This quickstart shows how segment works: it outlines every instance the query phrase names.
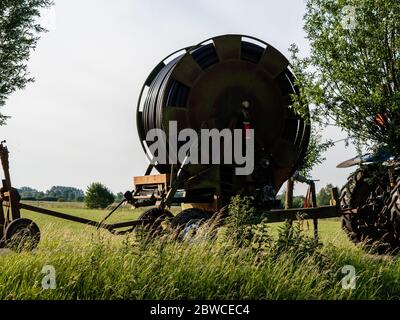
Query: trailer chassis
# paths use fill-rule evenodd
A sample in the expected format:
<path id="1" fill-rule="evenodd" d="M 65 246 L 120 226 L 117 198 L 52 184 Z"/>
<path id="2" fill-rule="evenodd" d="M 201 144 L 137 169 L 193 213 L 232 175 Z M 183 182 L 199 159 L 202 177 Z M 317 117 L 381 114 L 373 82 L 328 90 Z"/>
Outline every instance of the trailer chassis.
<path id="1" fill-rule="evenodd" d="M 9 153 L 8 149 L 5 145 L 5 141 L 0 142 L 0 156 L 4 177 L 0 191 L 0 247 L 6 245 L 15 235 L 22 230 L 30 232 L 32 236 L 41 237 L 38 228 L 33 221 L 21 217 L 21 210 L 25 210 L 45 215 L 79 223 L 95 227 L 98 229 L 104 229 L 114 234 L 119 235 L 131 232 L 137 227 L 148 225 L 151 221 L 144 219 L 139 219 L 130 221 L 114 223 L 108 223 L 104 222 L 124 203 L 128 203 L 136 207 L 142 207 L 158 205 L 161 208 L 169 207 L 172 203 L 200 203 L 211 201 L 211 197 L 206 196 L 173 198 L 175 192 L 179 181 L 179 173 L 167 192 L 165 187 L 158 195 L 152 194 L 145 196 L 141 196 L 138 191 L 126 192 L 123 200 L 100 221 L 91 220 L 73 215 L 35 206 L 22 202 L 18 190 L 12 187 L 11 179 L 9 169 Z M 313 220 L 314 232 L 314 236 L 318 238 L 318 219 L 332 218 L 351 213 L 354 214 L 358 211 L 354 209 L 344 211 L 339 208 L 338 192 L 337 188 L 332 188 L 331 199 L 332 205 L 317 207 L 316 201 L 315 184 L 313 180 L 299 180 L 310 185 L 312 204 L 309 208 L 284 209 L 280 210 L 258 210 L 259 214 L 267 217 L 269 223 L 298 220 Z M 151 166 L 149 166 L 144 177 L 149 177 L 151 170 Z"/>

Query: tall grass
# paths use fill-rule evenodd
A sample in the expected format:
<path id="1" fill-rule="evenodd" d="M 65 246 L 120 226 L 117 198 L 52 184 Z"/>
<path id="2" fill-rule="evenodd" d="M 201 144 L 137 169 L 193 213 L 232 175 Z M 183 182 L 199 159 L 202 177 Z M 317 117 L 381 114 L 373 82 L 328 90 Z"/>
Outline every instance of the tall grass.
<path id="1" fill-rule="evenodd" d="M 192 241 L 177 241 L 169 233 L 157 238 L 138 239 L 133 233 L 122 238 L 103 232 L 98 232 L 89 227 L 80 233 L 48 225 L 42 231 L 46 236 L 36 251 L 19 253 L 7 252 L 0 255 L 0 299 L 387 299 L 400 297 L 399 283 L 400 265 L 398 258 L 380 258 L 367 255 L 356 249 L 344 250 L 328 243 L 322 245 L 303 233 L 295 224 L 290 229 L 288 225 L 281 226 L 277 237 L 271 237 L 266 224 L 260 224 L 245 232 L 246 241 L 237 241 L 228 227 L 216 237 L 207 238 L 200 236 Z M 341 280 L 344 275 L 341 271 L 344 265 L 353 265 L 356 270 L 356 287 L 352 290 L 342 288 Z M 43 289 L 41 283 L 44 276 L 41 272 L 44 265 L 54 265 L 56 273 L 56 289 Z"/>
<path id="2" fill-rule="evenodd" d="M 329 246 L 298 259 L 298 251 L 289 248 L 280 251 L 262 252 L 245 247 L 237 247 L 231 243 L 212 240 L 193 242 L 178 242 L 167 239 L 157 239 L 152 241 L 138 242 L 131 236 L 120 238 L 104 234 L 74 235 L 66 232 L 60 237 L 56 230 L 44 230 L 60 240 L 46 242 L 34 253 L 10 253 L 0 257 L 0 299 L 7 299 L 359 299 L 394 298 L 399 296 L 398 278 L 400 265 L 396 260 L 378 260 L 348 252 L 343 252 L 334 247 Z M 343 290 L 341 284 L 341 268 L 347 264 L 354 265 L 357 271 L 356 290 Z M 56 272 L 57 289 L 44 290 L 41 285 L 43 275 L 41 271 L 44 265 L 54 265 Z M 324 256 L 323 263 L 315 257 Z"/>

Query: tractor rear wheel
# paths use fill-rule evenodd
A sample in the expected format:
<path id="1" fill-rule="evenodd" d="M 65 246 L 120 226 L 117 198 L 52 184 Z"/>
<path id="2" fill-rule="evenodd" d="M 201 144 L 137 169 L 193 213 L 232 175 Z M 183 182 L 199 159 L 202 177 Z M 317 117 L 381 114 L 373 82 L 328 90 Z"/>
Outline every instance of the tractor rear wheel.
<path id="1" fill-rule="evenodd" d="M 398 244 L 394 237 L 393 229 L 384 220 L 383 207 L 387 197 L 386 190 L 389 182 L 386 174 L 378 174 L 374 167 L 360 167 L 357 171 L 350 175 L 347 182 L 341 190 L 340 199 L 340 205 L 342 210 L 351 209 L 357 209 L 357 213 L 344 215 L 342 218 L 342 227 L 347 234 L 350 240 L 354 243 L 363 243 L 366 250 L 381 254 L 392 252 L 397 249 Z"/>
<path id="2" fill-rule="evenodd" d="M 394 234 L 394 238 L 399 242 L 398 244 L 400 247 L 400 178 L 398 178 L 395 186 L 391 191 L 390 198 L 388 201 L 387 207 L 386 208 L 389 214 L 390 220 L 392 224 Z"/>

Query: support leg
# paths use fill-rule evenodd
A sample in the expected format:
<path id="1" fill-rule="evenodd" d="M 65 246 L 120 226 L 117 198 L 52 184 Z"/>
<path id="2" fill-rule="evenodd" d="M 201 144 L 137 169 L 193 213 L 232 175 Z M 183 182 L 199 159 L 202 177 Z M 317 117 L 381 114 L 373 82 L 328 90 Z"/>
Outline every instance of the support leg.
<path id="1" fill-rule="evenodd" d="M 3 238 L 5 226 L 5 212 L 3 206 L 3 201 L 0 201 L 0 239 Z"/>
<path id="2" fill-rule="evenodd" d="M 18 191 L 12 187 L 9 169 L 9 152 L 5 144 L 5 140 L 0 143 L 0 160 L 4 174 L 4 179 L 2 180 L 1 199 L 3 201 L 8 201 L 11 212 L 11 220 L 14 220 L 20 218 L 20 203 L 19 205 L 20 197 Z M 9 222 L 10 217 L 5 217 L 5 225 Z M 4 218 L 4 212 L 2 209 L 3 213 Z"/>
<path id="3" fill-rule="evenodd" d="M 313 180 L 310 184 L 311 197 L 312 207 L 317 207 L 316 194 L 315 183 Z M 318 219 L 316 218 L 313 219 L 314 232 L 314 236 L 315 240 L 318 240 Z"/>

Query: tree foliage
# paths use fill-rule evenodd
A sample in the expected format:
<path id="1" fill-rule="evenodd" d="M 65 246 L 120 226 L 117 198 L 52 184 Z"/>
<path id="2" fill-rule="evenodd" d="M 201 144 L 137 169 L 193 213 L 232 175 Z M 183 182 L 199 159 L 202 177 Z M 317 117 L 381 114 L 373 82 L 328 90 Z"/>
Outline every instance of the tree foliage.
<path id="1" fill-rule="evenodd" d="M 7 98 L 10 94 L 19 89 L 23 89 L 27 83 L 34 81 L 29 75 L 26 64 L 29 58 L 31 50 L 35 49 L 38 40 L 41 33 L 46 30 L 40 26 L 38 21 L 41 9 L 48 7 L 53 4 L 51 0 L 1 0 L 0 3 L 0 107 L 4 106 Z M 4 124 L 7 117 L 0 113 L 0 125 Z"/>
<path id="2" fill-rule="evenodd" d="M 328 139 L 329 140 L 324 141 L 321 135 L 316 128 L 318 126 L 312 126 L 311 134 L 310 139 L 309 145 L 302 165 L 298 170 L 299 174 L 305 177 L 310 178 L 311 174 L 311 170 L 317 165 L 321 164 L 325 159 L 324 154 L 333 144 L 332 140 Z"/>
<path id="3" fill-rule="evenodd" d="M 61 199 L 65 201 L 82 201 L 84 197 L 84 194 L 82 190 L 76 188 L 70 187 L 58 186 L 54 186 L 47 190 L 46 192 L 46 196 L 53 197 L 57 198 L 59 200 Z"/>
<path id="4" fill-rule="evenodd" d="M 102 184 L 98 182 L 95 182 L 90 185 L 87 189 L 84 200 L 85 203 L 88 208 L 100 208 L 104 209 L 105 208 L 114 202 L 115 197 L 114 196 L 108 188 Z"/>
<path id="5" fill-rule="evenodd" d="M 304 206 L 305 197 L 300 195 L 296 196 L 293 196 L 293 201 L 292 208 L 303 208 Z M 284 209 L 285 197 L 285 191 L 286 193 L 285 189 L 282 193 L 276 196 L 276 199 L 280 201 L 281 203 L 280 208 Z"/>
<path id="6" fill-rule="evenodd" d="M 334 123 L 347 131 L 353 142 L 360 146 L 386 144 L 394 154 L 400 155 L 400 12 L 400 1 L 396 0 L 307 0 L 307 12 L 304 18 L 304 26 L 311 48 L 310 56 L 303 58 L 299 58 L 297 46 L 292 46 L 293 62 L 301 94 L 295 104 L 295 109 L 305 114 L 305 105 L 310 104 L 312 108 L 311 119 L 321 124 Z"/>
<path id="7" fill-rule="evenodd" d="M 123 200 L 124 198 L 124 193 L 120 192 L 119 191 L 116 195 L 115 200 L 119 202 Z"/>
<path id="8" fill-rule="evenodd" d="M 54 201 L 83 201 L 84 196 L 84 192 L 78 188 L 62 186 L 53 186 L 48 190 L 44 192 L 43 191 L 39 191 L 33 188 L 29 187 L 24 187 L 18 188 L 18 192 L 19 192 L 22 199 L 27 200 L 31 200 Z"/>
<path id="9" fill-rule="evenodd" d="M 335 187 L 331 184 L 327 184 L 326 186 L 321 188 L 317 195 L 317 205 L 320 206 L 326 205 L 330 205 L 331 195 L 331 190 Z"/>

